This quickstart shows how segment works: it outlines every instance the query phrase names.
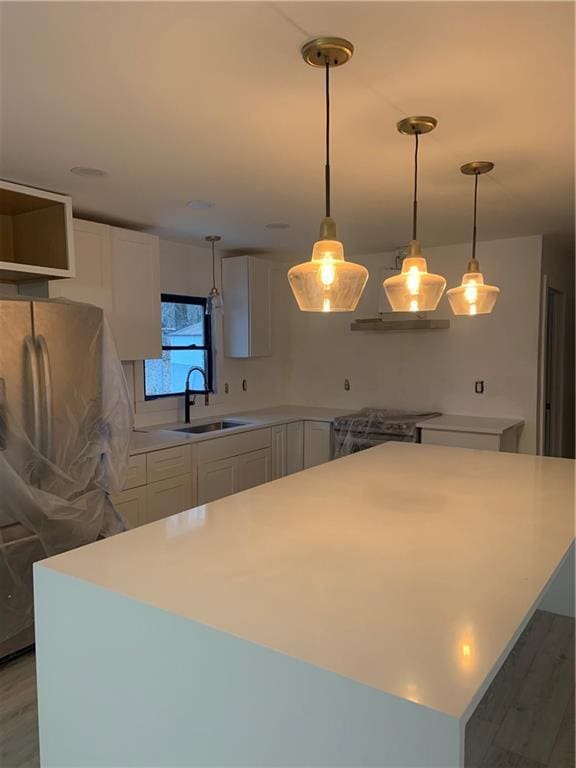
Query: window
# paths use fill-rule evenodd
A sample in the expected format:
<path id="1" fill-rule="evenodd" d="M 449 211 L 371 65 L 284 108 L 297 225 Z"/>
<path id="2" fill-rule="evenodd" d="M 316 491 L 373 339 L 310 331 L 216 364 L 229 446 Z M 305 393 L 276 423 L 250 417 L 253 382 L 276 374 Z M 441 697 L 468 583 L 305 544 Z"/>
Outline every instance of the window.
<path id="1" fill-rule="evenodd" d="M 212 380 L 212 358 L 210 317 L 206 315 L 206 299 L 193 297 L 162 294 L 161 298 L 162 358 L 144 361 L 144 384 L 146 400 L 185 393 L 186 378 L 191 367 L 196 366 L 204 372 L 206 381 L 199 371 L 194 371 L 190 376 L 189 387 L 192 392 L 202 393 L 213 391 Z"/>

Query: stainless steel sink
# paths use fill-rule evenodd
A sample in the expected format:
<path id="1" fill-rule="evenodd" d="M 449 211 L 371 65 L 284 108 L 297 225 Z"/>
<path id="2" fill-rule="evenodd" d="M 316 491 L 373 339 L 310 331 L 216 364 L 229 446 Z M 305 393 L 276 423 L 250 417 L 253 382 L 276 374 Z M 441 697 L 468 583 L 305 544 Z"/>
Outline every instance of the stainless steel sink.
<path id="1" fill-rule="evenodd" d="M 175 431 L 198 434 L 203 433 L 223 430 L 246 425 L 246 422 L 228 421 L 224 420 L 201 425 L 191 426 L 176 429 Z"/>

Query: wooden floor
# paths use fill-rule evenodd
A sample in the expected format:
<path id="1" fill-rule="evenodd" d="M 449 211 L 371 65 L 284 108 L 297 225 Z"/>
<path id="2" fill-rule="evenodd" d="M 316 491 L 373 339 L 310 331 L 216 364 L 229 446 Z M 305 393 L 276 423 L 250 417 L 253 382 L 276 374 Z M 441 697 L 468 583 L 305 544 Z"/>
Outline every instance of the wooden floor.
<path id="1" fill-rule="evenodd" d="M 546 612 L 537 611 L 477 708 L 466 728 L 466 768 L 575 768 L 574 751 L 574 620 Z M 36 706 L 34 655 L 30 653 L 0 666 L 0 768 L 33 768 L 39 765 Z"/>

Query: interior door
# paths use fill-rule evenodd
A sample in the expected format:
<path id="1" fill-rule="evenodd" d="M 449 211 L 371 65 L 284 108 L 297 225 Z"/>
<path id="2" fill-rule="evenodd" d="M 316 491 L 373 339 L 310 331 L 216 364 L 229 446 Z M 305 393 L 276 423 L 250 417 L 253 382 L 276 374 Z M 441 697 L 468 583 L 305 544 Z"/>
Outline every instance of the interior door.
<path id="1" fill-rule="evenodd" d="M 10 428 L 11 421 L 28 435 L 31 441 L 38 439 L 39 424 L 34 425 L 34 393 L 38 389 L 37 372 L 37 362 L 32 342 L 32 319 L 30 302 L 21 300 L 0 300 L 0 450 L 6 451 L 11 465 L 18 469 L 26 459 L 25 447 Z M 39 405 L 36 397 L 36 413 Z"/>
<path id="2" fill-rule="evenodd" d="M 89 457 L 79 455 L 92 441 L 94 430 L 101 428 L 102 408 L 102 349 L 103 317 L 102 310 L 88 304 L 42 301 L 34 301 L 32 305 L 33 328 L 39 359 L 42 395 L 41 400 L 42 424 L 42 450 L 51 461 L 65 469 L 75 462 Z"/>

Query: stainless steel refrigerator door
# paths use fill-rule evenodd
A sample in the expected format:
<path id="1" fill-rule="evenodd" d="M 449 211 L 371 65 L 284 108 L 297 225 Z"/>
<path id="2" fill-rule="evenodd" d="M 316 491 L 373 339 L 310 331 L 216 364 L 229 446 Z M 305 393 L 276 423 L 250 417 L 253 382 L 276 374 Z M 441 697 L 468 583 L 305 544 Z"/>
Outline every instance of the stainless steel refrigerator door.
<path id="1" fill-rule="evenodd" d="M 39 369 L 32 336 L 33 331 L 32 326 L 31 303 L 26 300 L 0 300 L 0 449 L 7 452 L 6 456 L 14 468 L 21 468 L 29 457 L 22 440 L 17 438 L 17 430 L 23 430 L 33 443 L 40 440 L 39 407 Z"/>
<path id="2" fill-rule="evenodd" d="M 34 301 L 32 305 L 33 327 L 40 368 L 42 429 L 42 451 L 49 460 L 61 467 L 66 467 L 75 461 L 79 443 L 90 443 L 90 435 L 82 433 L 100 422 L 102 409 L 102 310 L 87 304 L 46 301 Z"/>

